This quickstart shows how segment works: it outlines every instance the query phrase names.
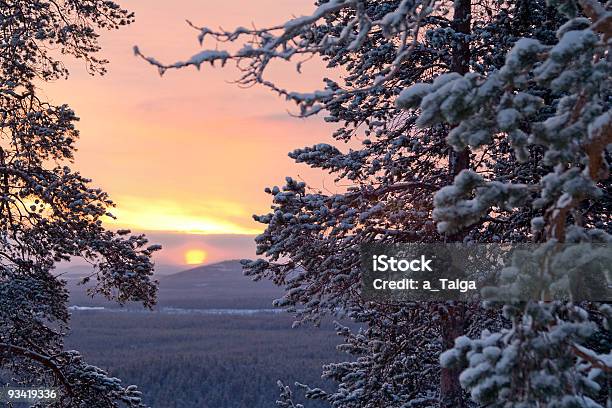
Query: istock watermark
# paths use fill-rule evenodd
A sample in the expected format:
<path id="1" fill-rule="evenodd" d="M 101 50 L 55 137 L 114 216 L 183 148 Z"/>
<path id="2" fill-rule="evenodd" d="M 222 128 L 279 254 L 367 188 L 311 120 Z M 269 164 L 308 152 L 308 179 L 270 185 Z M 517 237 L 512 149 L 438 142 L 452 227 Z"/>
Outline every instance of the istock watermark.
<path id="1" fill-rule="evenodd" d="M 479 301 L 484 299 L 496 301 L 527 300 L 597 301 L 604 302 L 612 301 L 612 247 L 607 244 L 582 243 L 578 244 L 470 244 L 451 243 L 447 244 L 400 244 L 386 245 L 378 244 L 362 245 L 361 250 L 362 278 L 362 295 L 365 299 L 375 301 L 443 301 L 450 300 Z"/>
<path id="2" fill-rule="evenodd" d="M 420 259 L 414 259 L 410 260 L 404 259 L 397 259 L 393 256 L 381 255 L 373 255 L 372 260 L 373 270 L 383 272 L 388 271 L 399 271 L 403 272 L 410 271 L 416 272 L 417 271 L 432 271 L 430 265 L 432 261 L 431 259 L 427 259 L 422 254 Z"/>

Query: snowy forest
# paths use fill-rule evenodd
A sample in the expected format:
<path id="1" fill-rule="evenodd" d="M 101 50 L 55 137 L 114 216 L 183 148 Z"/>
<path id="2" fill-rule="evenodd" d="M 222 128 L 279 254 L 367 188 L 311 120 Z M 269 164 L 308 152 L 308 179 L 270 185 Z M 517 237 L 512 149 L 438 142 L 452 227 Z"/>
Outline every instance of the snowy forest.
<path id="1" fill-rule="evenodd" d="M 280 173 L 281 185 L 266 188 L 272 210 L 252 217 L 266 229 L 256 237 L 256 254 L 241 263 L 246 276 L 262 284 L 270 280 L 284 292 L 273 305 L 288 312 L 303 336 L 334 319 L 339 358 L 321 365 L 322 386 L 307 383 L 310 377 L 291 382 L 279 374 L 275 406 L 282 408 L 332 407 L 343 408 L 507 407 L 526 408 L 612 407 L 612 306 L 605 302 L 550 300 L 548 286 L 572 294 L 568 275 L 605 255 L 600 248 L 612 242 L 610 163 L 612 151 L 611 74 L 612 2 L 593 0 L 315 0 L 310 14 L 265 27 L 245 25 L 228 31 L 217 28 L 213 16 L 186 16 L 201 47 L 182 60 L 163 62 L 153 49 L 133 48 L 142 72 L 155 69 L 166 79 L 170 71 L 194 68 L 205 72 L 234 64 L 239 71 L 237 86 L 263 88 L 287 101 L 298 117 L 317 117 L 334 126 L 333 144 L 316 141 L 287 153 L 292 160 L 332 176 L 345 190 L 337 193 Z M 53 272 L 59 261 L 82 257 L 95 268 L 93 275 L 82 278 L 90 293 L 121 304 L 138 303 L 152 309 L 158 298 L 152 256 L 162 248 L 130 230 L 110 230 L 102 220 L 114 212 L 111 197 L 76 170 L 77 117 L 70 107 L 49 102 L 42 95 L 45 84 L 68 76 L 67 59 L 83 60 L 92 75 L 105 74 L 107 62 L 98 40 L 99 32 L 129 26 L 136 16 L 111 0 L 0 0 L 0 379 L 9 378 L 13 384 L 57 387 L 60 397 L 46 407 L 144 407 L 147 389 L 126 384 L 64 345 L 71 323 L 67 283 Z M 546 273 L 536 274 L 518 262 L 505 266 L 501 292 L 524 286 L 538 291 L 538 300 L 485 298 L 483 302 L 373 302 L 362 297 L 361 245 L 374 243 L 535 243 L 541 248 L 532 255 L 547 265 Z M 321 61 L 328 75 L 319 88 L 306 93 L 278 84 L 271 69 L 278 61 L 294 66 L 298 74 L 312 61 Z M 559 244 L 584 243 L 579 253 Z M 608 269 L 603 288 L 612 284 L 612 271 Z M 292 379 L 300 372 L 293 367 L 286 367 Z M 279 180 L 262 180 L 262 188 Z M 209 26 L 197 25 L 205 17 Z"/>

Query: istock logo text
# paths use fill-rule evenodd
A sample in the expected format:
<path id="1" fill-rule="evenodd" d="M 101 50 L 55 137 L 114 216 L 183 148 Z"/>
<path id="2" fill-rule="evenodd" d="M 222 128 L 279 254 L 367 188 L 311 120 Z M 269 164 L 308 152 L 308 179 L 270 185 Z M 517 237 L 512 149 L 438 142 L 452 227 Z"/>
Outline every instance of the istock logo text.
<path id="1" fill-rule="evenodd" d="M 379 272 L 392 271 L 396 272 L 398 271 L 402 272 L 411 271 L 415 272 L 420 271 L 433 271 L 429 265 L 432 261 L 431 259 L 427 259 L 422 254 L 420 259 L 411 259 L 413 260 L 399 259 L 399 260 L 392 256 L 390 257 L 386 255 L 372 255 L 373 267 L 373 271 Z"/>

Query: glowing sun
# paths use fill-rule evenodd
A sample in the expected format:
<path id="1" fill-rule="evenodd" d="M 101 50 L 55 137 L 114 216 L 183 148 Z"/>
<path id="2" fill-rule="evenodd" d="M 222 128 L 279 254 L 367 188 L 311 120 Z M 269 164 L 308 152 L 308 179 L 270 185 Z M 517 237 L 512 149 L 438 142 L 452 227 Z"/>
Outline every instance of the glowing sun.
<path id="1" fill-rule="evenodd" d="M 206 251 L 199 249 L 192 249 L 185 252 L 185 261 L 188 265 L 192 265 L 201 264 L 206 260 L 207 255 Z"/>

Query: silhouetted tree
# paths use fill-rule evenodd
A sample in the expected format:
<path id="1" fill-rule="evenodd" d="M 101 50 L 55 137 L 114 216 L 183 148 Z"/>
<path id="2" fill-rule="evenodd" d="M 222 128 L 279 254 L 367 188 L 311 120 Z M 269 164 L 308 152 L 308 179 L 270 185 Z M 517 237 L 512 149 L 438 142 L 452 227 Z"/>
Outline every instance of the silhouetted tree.
<path id="1" fill-rule="evenodd" d="M 139 393 L 134 386 L 124 387 L 118 379 L 110 377 L 102 370 L 86 363 L 77 351 L 64 351 L 63 340 L 69 329 L 68 296 L 64 281 L 54 274 L 54 266 L 61 261 L 82 257 L 94 266 L 94 284 L 89 290 L 120 302 L 138 301 L 149 307 L 155 303 L 156 285 L 151 279 L 153 268 L 151 255 L 159 246 L 148 246 L 145 236 L 131 236 L 129 231 L 112 232 L 102 227 L 102 219 L 113 205 L 106 193 L 91 185 L 90 181 L 70 168 L 78 134 L 74 124 L 78 119 L 67 105 L 56 106 L 40 97 L 36 86 L 65 77 L 69 74 L 61 58 L 67 56 L 82 60 L 91 74 L 103 74 L 105 61 L 95 56 L 99 50 L 97 29 L 115 29 L 132 21 L 134 16 L 111 1 L 99 0 L 9 0 L 0 2 L 0 370 L 10 376 L 11 385 L 54 386 L 59 388 L 59 399 L 51 406 L 92 407 L 141 406 Z"/>

